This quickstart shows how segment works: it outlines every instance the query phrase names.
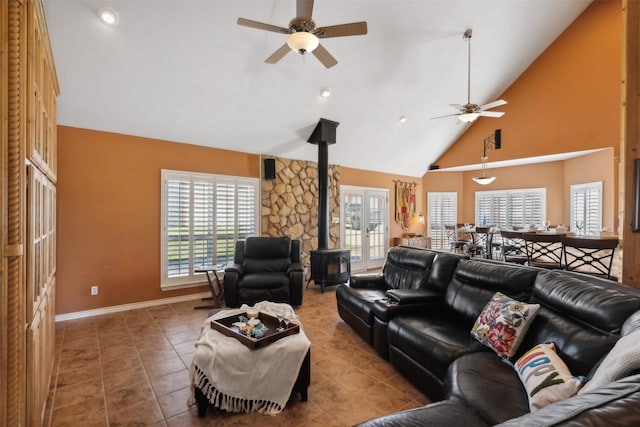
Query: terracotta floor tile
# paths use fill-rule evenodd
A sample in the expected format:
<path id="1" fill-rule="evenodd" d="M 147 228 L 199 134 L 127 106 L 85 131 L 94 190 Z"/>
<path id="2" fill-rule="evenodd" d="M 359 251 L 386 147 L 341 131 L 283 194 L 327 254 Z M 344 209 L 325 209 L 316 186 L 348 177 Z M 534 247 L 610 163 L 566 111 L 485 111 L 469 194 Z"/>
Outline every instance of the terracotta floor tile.
<path id="1" fill-rule="evenodd" d="M 155 359 L 150 362 L 145 362 L 144 367 L 150 377 L 155 377 L 164 375 L 180 371 L 185 369 L 186 367 L 184 363 L 181 358 L 177 355 L 169 358 L 163 359 Z"/>
<path id="2" fill-rule="evenodd" d="M 181 389 L 190 385 L 189 372 L 187 369 L 161 376 L 153 377 L 150 378 L 152 386 L 157 396 L 162 396 Z"/>
<path id="3" fill-rule="evenodd" d="M 110 412 L 114 410 L 130 406 L 144 400 L 151 400 L 155 401 L 155 397 L 151 385 L 147 382 L 137 382 L 139 383 L 134 383 L 112 390 L 105 392 L 106 398 L 107 408 Z"/>
<path id="4" fill-rule="evenodd" d="M 55 394 L 53 406 L 54 411 L 59 408 L 69 405 L 81 403 L 99 397 L 104 397 L 103 390 L 102 381 L 100 378 L 82 383 L 57 388 Z"/>
<path id="5" fill-rule="evenodd" d="M 421 406 L 431 401 L 420 393 L 370 346 L 339 318 L 336 307 L 335 287 L 328 288 L 323 295 L 318 287 L 310 288 L 305 292 L 303 305 L 296 310 L 312 343 L 311 360 L 311 382 L 308 402 L 302 402 L 297 394 L 277 417 L 258 414 L 232 414 L 209 409 L 205 418 L 198 418 L 196 406 L 188 407 L 189 381 L 188 371 L 195 351 L 193 344 L 207 318 L 208 310 L 193 310 L 194 306 L 201 304 L 199 300 L 176 303 L 95 317 L 56 323 L 56 358 L 49 402 L 46 413 L 51 415 L 51 426 L 122 426 L 151 425 L 176 427 L 191 426 L 296 426 L 345 427 L 383 414 Z"/>
<path id="6" fill-rule="evenodd" d="M 106 375 L 120 370 L 131 369 L 131 368 L 142 369 L 142 363 L 139 358 L 137 354 L 127 354 L 120 358 L 110 360 L 102 363 L 102 371 L 104 375 Z"/>
<path id="7" fill-rule="evenodd" d="M 190 410 L 187 403 L 190 393 L 190 388 L 187 384 L 187 387 L 177 390 L 165 395 L 158 397 L 158 401 L 165 418 L 168 418 Z"/>
<path id="8" fill-rule="evenodd" d="M 85 382 L 91 380 L 101 380 L 101 372 L 97 363 L 89 363 L 91 364 L 79 365 L 77 368 L 68 370 L 64 372 L 59 372 L 57 378 L 57 387 L 61 387 Z"/>
<path id="9" fill-rule="evenodd" d="M 69 426 L 76 425 L 80 426 L 91 425 L 107 425 L 106 409 L 104 399 L 101 395 L 78 403 L 65 406 L 54 410 L 52 414 L 52 419 L 51 426 Z"/>
<path id="10" fill-rule="evenodd" d="M 127 427 L 139 425 L 148 425 L 162 421 L 163 421 L 163 415 L 158 403 L 154 398 L 149 400 L 140 400 L 136 401 L 131 405 L 108 410 L 109 427 Z"/>
<path id="11" fill-rule="evenodd" d="M 133 384 L 149 384 L 149 381 L 144 370 L 137 368 L 130 368 L 128 369 L 120 370 L 103 374 L 103 381 L 105 392 L 110 392 L 131 386 Z"/>

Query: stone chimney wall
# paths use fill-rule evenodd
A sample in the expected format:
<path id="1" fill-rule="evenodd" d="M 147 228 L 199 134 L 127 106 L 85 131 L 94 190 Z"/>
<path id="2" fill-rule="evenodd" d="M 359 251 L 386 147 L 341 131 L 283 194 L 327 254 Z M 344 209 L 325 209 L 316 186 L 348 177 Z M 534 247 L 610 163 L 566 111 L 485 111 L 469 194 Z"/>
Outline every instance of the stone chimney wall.
<path id="1" fill-rule="evenodd" d="M 310 274 L 310 252 L 318 247 L 318 163 L 314 162 L 287 159 L 275 157 L 276 178 L 272 180 L 261 179 L 261 228 L 263 236 L 288 236 L 292 239 L 299 239 L 301 243 L 301 260 L 306 270 L 306 279 Z M 329 248 L 340 248 L 340 225 L 332 223 L 331 218 L 340 217 L 340 165 L 329 165 L 328 195 L 329 221 Z"/>

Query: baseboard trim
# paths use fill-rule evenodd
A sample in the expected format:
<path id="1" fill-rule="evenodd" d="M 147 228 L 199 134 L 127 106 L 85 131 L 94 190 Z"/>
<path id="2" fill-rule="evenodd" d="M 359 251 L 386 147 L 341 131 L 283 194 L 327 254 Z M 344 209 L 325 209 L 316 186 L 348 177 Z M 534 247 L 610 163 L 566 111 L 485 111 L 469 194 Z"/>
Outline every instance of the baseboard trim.
<path id="1" fill-rule="evenodd" d="M 55 316 L 55 321 L 58 322 L 83 318 L 119 312 L 150 307 L 155 306 L 187 301 L 199 299 L 211 296 L 210 292 L 204 292 L 202 293 L 192 294 L 175 297 L 152 300 L 145 301 L 134 303 L 126 304 L 76 312 L 62 314 Z"/>

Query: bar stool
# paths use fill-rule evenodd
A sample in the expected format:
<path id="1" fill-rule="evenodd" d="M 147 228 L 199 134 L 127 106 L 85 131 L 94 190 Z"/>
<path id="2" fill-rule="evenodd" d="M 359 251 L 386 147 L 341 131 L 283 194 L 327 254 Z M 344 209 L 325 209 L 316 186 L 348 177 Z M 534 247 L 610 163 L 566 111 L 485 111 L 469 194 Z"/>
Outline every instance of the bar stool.
<path id="1" fill-rule="evenodd" d="M 619 242 L 618 238 L 607 238 L 601 239 L 597 238 L 579 237 L 563 236 L 562 240 L 565 268 L 569 271 L 575 271 L 613 280 L 618 279 L 611 276 L 614 254 Z"/>

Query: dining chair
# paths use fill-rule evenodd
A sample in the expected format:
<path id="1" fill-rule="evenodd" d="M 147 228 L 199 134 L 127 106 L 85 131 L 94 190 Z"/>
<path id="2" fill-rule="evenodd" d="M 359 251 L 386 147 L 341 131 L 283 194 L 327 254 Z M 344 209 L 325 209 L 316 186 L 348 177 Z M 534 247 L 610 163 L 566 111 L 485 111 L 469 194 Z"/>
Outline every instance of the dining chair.
<path id="1" fill-rule="evenodd" d="M 619 242 L 617 238 L 593 238 L 583 237 L 563 236 L 562 240 L 565 268 L 569 271 L 575 271 L 613 280 L 618 280 L 611 275 L 614 254 Z"/>
<path id="2" fill-rule="evenodd" d="M 562 269 L 562 259 L 563 247 L 561 239 L 562 235 L 543 233 L 535 233 L 525 232 L 523 235 L 527 257 L 527 265 L 549 269 Z"/>
<path id="3" fill-rule="evenodd" d="M 471 256 L 480 256 L 492 259 L 492 242 L 491 227 L 483 227 L 477 226 L 471 234 L 472 242 L 464 246 L 464 253 Z"/>
<path id="4" fill-rule="evenodd" d="M 464 238 L 463 234 L 458 232 L 458 228 L 454 225 L 444 225 L 445 232 L 446 236 L 449 241 L 450 245 L 450 252 L 462 252 L 465 245 L 471 242 L 471 238 Z"/>
<path id="5" fill-rule="evenodd" d="M 503 262 L 522 264 L 524 264 L 528 262 L 524 239 L 522 231 L 514 231 L 500 230 L 501 241 L 501 254 Z"/>

